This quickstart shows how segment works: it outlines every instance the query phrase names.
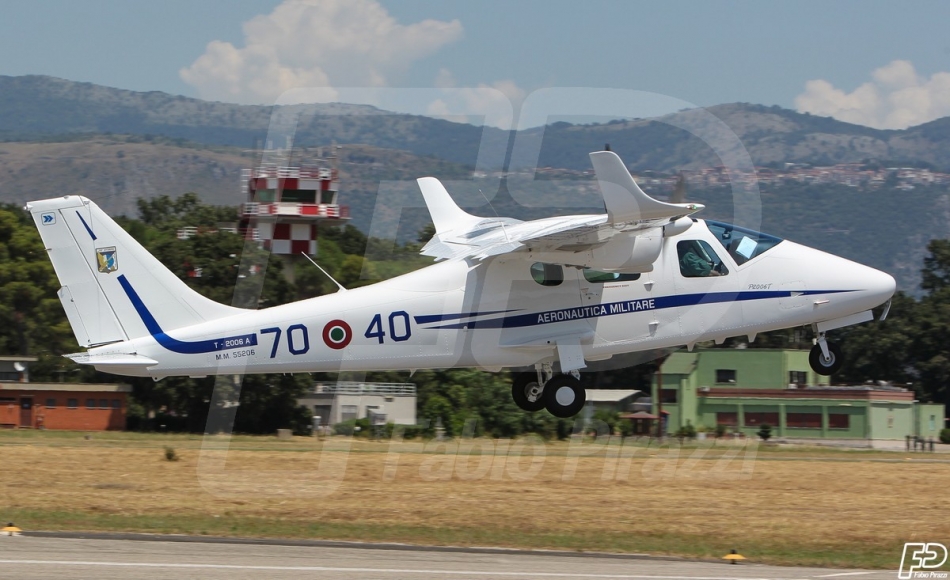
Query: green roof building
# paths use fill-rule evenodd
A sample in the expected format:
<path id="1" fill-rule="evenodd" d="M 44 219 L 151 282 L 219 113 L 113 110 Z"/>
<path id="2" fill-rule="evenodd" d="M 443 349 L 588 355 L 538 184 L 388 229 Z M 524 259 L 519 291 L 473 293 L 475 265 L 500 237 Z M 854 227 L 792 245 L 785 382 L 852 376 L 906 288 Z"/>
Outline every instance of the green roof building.
<path id="1" fill-rule="evenodd" d="M 671 434 L 688 424 L 710 430 L 721 424 L 729 431 L 752 437 L 765 424 L 771 425 L 773 436 L 793 439 L 804 438 L 883 440 L 902 440 L 907 436 L 937 438 L 945 423 L 944 405 L 918 403 L 912 390 L 889 385 L 829 386 L 827 378 L 813 372 L 808 362 L 808 351 L 775 349 L 698 349 L 693 352 L 677 352 L 668 358 L 653 379 L 653 412 L 658 413 L 658 384 L 662 384 L 662 410 L 668 413 L 666 431 Z"/>

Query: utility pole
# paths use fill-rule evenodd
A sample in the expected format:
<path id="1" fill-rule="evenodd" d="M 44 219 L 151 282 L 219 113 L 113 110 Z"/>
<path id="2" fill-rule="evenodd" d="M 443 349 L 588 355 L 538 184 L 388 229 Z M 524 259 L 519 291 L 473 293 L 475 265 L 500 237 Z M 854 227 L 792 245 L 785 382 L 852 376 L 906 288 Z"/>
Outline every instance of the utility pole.
<path id="1" fill-rule="evenodd" d="M 663 426 L 662 403 L 662 388 L 663 384 L 662 377 L 662 364 L 665 359 L 661 359 L 657 366 L 656 376 L 657 378 L 657 436 L 661 441 L 663 438 Z"/>

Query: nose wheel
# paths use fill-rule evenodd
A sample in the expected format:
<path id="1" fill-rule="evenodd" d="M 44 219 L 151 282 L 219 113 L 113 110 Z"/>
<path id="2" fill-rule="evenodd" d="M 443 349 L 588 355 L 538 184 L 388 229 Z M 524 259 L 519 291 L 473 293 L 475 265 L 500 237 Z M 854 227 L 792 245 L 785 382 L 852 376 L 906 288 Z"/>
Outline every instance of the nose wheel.
<path id="1" fill-rule="evenodd" d="M 814 345 L 809 354 L 809 363 L 813 370 L 820 375 L 827 376 L 831 375 L 839 371 L 843 363 L 842 355 L 839 347 L 835 344 L 827 341 L 822 332 L 817 340 L 817 344 Z"/>

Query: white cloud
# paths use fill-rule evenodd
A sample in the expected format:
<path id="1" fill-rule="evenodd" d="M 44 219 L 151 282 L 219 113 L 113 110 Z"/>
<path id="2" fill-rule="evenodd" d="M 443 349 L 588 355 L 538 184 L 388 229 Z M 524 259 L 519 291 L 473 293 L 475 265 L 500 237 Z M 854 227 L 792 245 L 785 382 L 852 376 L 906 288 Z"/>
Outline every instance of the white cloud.
<path id="1" fill-rule="evenodd" d="M 449 69 L 441 68 L 433 84 L 442 90 L 442 95 L 428 105 L 425 114 L 458 122 L 489 125 L 506 129 L 514 128 L 513 112 L 518 110 L 526 95 L 525 91 L 512 80 L 504 80 L 496 81 L 490 84 L 481 83 L 476 87 L 457 88 L 454 77 Z"/>
<path id="2" fill-rule="evenodd" d="M 286 0 L 269 14 L 256 16 L 244 24 L 244 47 L 239 48 L 227 42 L 216 40 L 209 43 L 204 54 L 187 67 L 180 70 L 181 79 L 196 88 L 201 98 L 246 103 L 271 103 L 286 90 L 301 87 L 324 87 L 320 93 L 324 100 L 334 100 L 337 94 L 331 87 L 379 87 L 387 85 L 390 76 L 401 73 L 415 61 L 431 54 L 462 36 L 462 24 L 457 20 L 447 21 L 427 20 L 408 25 L 399 24 L 376 0 Z"/>
<path id="3" fill-rule="evenodd" d="M 872 72 L 872 81 L 863 84 L 849 94 L 825 80 L 811 80 L 806 83 L 804 92 L 794 99 L 798 111 L 835 118 L 839 120 L 884 129 L 902 129 L 950 115 L 950 72 L 938 72 L 927 78 L 919 75 L 910 61 L 896 60 Z"/>

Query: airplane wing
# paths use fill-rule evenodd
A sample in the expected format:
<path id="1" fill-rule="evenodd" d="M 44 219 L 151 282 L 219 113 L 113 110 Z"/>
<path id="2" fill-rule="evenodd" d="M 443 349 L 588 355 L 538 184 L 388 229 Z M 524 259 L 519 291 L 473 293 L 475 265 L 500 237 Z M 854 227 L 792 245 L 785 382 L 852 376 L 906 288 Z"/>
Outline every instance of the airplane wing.
<path id="1" fill-rule="evenodd" d="M 640 189 L 619 157 L 610 150 L 590 153 L 598 182 L 604 197 L 606 214 L 565 216 L 523 222 L 509 218 L 482 218 L 466 213 L 458 207 L 440 182 L 432 177 L 419 178 L 418 182 L 436 227 L 436 235 L 422 248 L 421 253 L 440 260 L 466 258 L 481 260 L 493 256 L 520 251 L 559 252 L 577 253 L 603 246 L 620 233 L 629 239 L 638 233 L 665 226 L 704 208 L 701 204 L 663 202 L 652 198 Z"/>

